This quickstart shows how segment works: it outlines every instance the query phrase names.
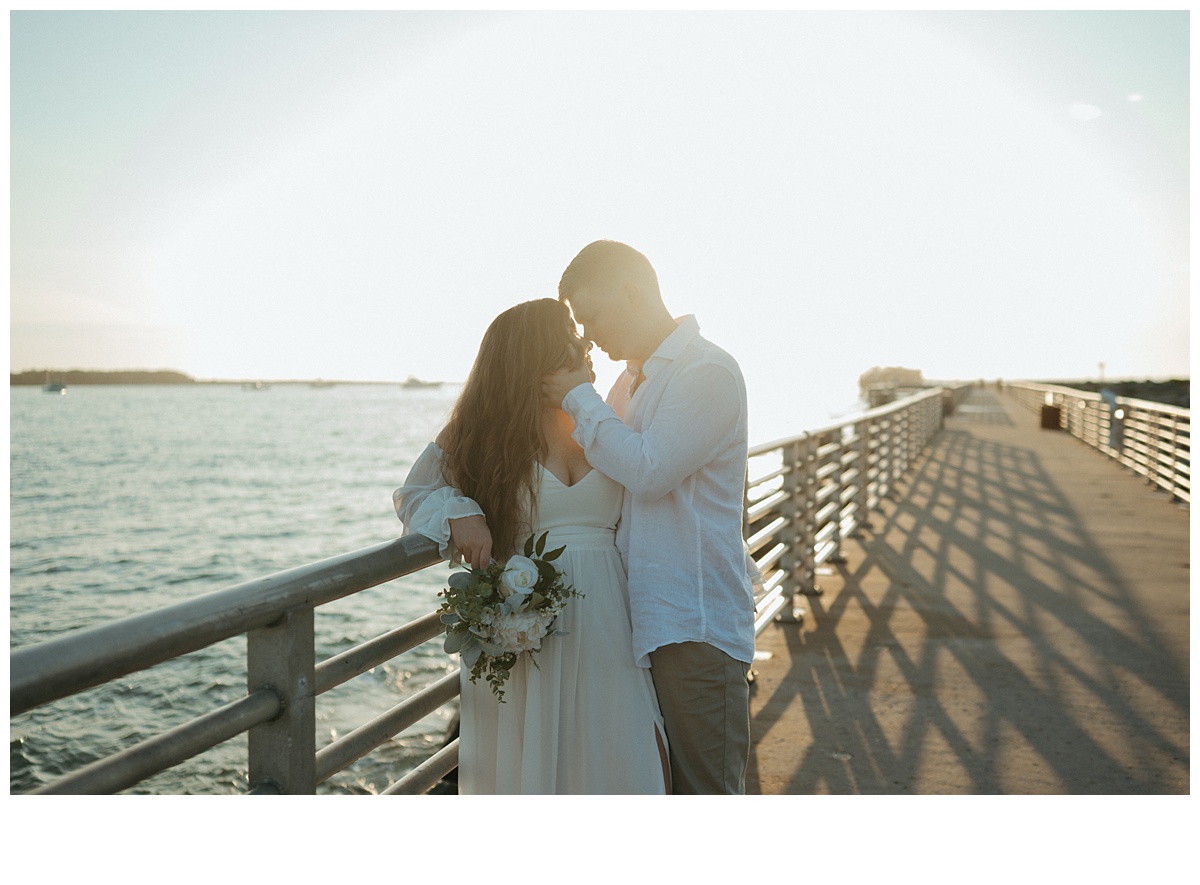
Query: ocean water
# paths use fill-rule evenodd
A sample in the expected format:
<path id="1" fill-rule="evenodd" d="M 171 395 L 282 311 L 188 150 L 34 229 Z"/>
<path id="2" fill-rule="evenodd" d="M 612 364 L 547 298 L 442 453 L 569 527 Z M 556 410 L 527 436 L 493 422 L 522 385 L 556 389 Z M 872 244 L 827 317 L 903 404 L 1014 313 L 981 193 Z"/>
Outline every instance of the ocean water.
<path id="1" fill-rule="evenodd" d="M 339 385 L 329 388 L 280 383 L 264 391 L 244 391 L 240 385 L 150 386 L 77 386 L 61 397 L 28 387 L 10 388 L 10 648 L 22 646 L 395 538 L 402 530 L 392 508 L 391 493 L 444 421 L 460 386 L 411 390 L 392 385 Z M 241 636 L 10 719 L 10 791 L 20 793 L 245 695 L 245 639 Z M 433 610 L 448 571 L 438 566 L 319 608 L 316 618 L 317 660 L 328 658 Z M 317 699 L 317 749 L 366 722 L 454 668 L 436 639 L 321 696 Z M 442 742 L 452 711 L 441 711 L 318 787 L 318 793 L 378 793 L 428 756 Z M 131 793 L 226 794 L 247 789 L 246 738 L 243 734 L 131 789 Z M 808 426 L 820 426 L 848 410 L 814 405 Z M 781 436 L 782 427 L 759 421 L 761 442 Z M 785 417 L 793 427 L 806 419 L 793 412 Z"/>
<path id="2" fill-rule="evenodd" d="M 10 389 L 10 645 L 14 649 L 88 626 L 156 608 L 278 571 L 396 538 L 401 530 L 390 501 L 413 461 L 440 427 L 459 387 L 415 390 L 394 386 L 340 385 L 328 389 L 286 384 L 251 393 L 236 385 L 191 386 L 77 386 L 61 397 L 33 388 Z M 10 791 L 19 793 L 245 695 L 245 638 L 240 637 L 12 718 L 10 725 Z M 447 570 L 435 567 L 319 608 L 316 618 L 317 659 L 326 658 L 433 610 Z M 318 748 L 372 718 L 455 667 L 434 640 L 317 698 Z M 391 742 L 318 788 L 321 793 L 370 793 L 382 790 L 440 745 L 451 714 L 447 710 L 424 720 L 411 734 Z M 232 793 L 247 789 L 246 739 L 244 735 L 143 782 L 130 793 Z"/>

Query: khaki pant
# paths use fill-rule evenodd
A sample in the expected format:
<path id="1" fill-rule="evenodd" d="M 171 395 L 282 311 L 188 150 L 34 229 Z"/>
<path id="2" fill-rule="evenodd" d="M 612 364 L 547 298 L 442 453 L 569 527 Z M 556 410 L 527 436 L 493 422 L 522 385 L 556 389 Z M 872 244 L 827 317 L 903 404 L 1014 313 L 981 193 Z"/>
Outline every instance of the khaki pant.
<path id="1" fill-rule="evenodd" d="M 650 654 L 651 670 L 669 744 L 673 793 L 678 794 L 744 794 L 749 747 L 749 665 L 738 661 L 708 643 L 686 642 L 661 647 Z"/>

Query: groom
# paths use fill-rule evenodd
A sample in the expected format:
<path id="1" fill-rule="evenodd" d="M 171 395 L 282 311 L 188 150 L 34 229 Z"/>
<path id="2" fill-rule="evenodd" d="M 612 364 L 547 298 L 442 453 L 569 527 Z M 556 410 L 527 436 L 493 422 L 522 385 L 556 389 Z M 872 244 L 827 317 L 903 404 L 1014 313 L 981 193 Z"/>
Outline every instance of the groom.
<path id="1" fill-rule="evenodd" d="M 562 408 L 575 422 L 573 437 L 584 449 L 589 463 L 627 489 L 616 540 L 627 568 L 635 658 L 640 666 L 650 666 L 670 746 L 673 792 L 684 794 L 743 794 L 749 747 L 749 693 L 747 677 L 754 650 L 753 597 L 742 533 L 747 447 L 747 397 L 741 372 L 733 357 L 701 336 L 693 315 L 675 320 L 663 304 L 655 272 L 644 255 L 621 242 L 597 241 L 584 248 L 567 267 L 559 283 L 559 298 L 569 305 L 586 338 L 628 367 L 604 401 L 592 386 L 588 367 L 561 370 L 542 384 L 546 402 Z"/>

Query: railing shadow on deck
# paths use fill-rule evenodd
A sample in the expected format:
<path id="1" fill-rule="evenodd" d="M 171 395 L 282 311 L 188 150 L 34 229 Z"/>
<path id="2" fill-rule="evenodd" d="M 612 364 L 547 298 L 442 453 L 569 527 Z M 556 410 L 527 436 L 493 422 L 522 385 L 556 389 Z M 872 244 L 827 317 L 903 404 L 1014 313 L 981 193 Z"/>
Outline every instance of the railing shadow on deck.
<path id="1" fill-rule="evenodd" d="M 1158 794 L 1188 792 L 1189 649 L 1174 647 L 1086 528 L 1082 519 L 1031 449 L 979 439 L 967 430 L 945 428 L 902 489 L 875 515 L 879 529 L 857 535 L 854 564 L 836 564 L 841 592 L 811 599 L 816 629 L 785 634 L 792 667 L 775 696 L 761 699 L 755 729 L 767 732 L 799 698 L 811 734 L 783 791 L 787 794 L 953 792 L 978 793 Z M 1097 722 L 1120 721 L 1122 746 L 1097 738 Z M 931 789 L 930 766 L 956 767 L 955 782 Z M 1012 769 L 1017 754 L 1030 763 L 1020 775 Z"/>

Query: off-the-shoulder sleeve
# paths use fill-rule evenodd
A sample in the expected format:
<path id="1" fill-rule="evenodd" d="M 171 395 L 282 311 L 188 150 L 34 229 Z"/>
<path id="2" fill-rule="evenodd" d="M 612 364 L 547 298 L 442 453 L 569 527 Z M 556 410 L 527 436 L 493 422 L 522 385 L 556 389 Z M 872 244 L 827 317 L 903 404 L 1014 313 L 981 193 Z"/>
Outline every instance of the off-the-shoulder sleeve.
<path id="1" fill-rule="evenodd" d="M 441 468 L 442 451 L 436 443 L 430 443 L 414 463 L 403 485 L 393 493 L 393 502 L 398 517 L 404 525 L 404 535 L 416 533 L 437 541 L 442 557 L 454 562 L 460 558 L 451 540 L 449 520 L 469 516 L 482 515 L 482 510 L 474 500 L 465 496 L 445 480 Z"/>

